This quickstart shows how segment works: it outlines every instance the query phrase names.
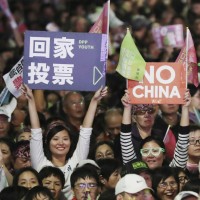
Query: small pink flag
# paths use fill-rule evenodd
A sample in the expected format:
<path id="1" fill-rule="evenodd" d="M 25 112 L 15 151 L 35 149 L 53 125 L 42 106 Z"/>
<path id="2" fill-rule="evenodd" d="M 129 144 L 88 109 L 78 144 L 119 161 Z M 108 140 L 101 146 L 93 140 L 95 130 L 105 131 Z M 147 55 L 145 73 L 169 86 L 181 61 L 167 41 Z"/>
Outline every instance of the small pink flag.
<path id="1" fill-rule="evenodd" d="M 8 2 L 7 0 L 0 0 L 0 6 L 5 13 L 5 10 L 9 9 Z"/>
<path id="2" fill-rule="evenodd" d="M 90 30 L 89 33 L 99 33 L 108 34 L 109 24 L 108 26 L 109 22 L 109 12 L 110 0 L 109 0 L 104 4 L 103 9 L 99 17 Z"/>
<path id="3" fill-rule="evenodd" d="M 198 76 L 198 68 L 196 52 L 193 41 L 191 34 L 188 28 L 187 27 L 187 32 L 186 39 L 185 43 L 180 52 L 176 60 L 176 62 L 182 63 L 186 72 L 187 76 L 187 82 L 190 83 L 194 84 L 197 87 L 199 83 Z"/>
<path id="4" fill-rule="evenodd" d="M 167 157 L 172 160 L 173 158 L 176 145 L 176 139 L 171 129 L 170 130 L 170 126 L 168 126 L 168 128 L 166 132 L 165 136 L 163 140 L 164 144 L 165 144 L 166 154 Z"/>

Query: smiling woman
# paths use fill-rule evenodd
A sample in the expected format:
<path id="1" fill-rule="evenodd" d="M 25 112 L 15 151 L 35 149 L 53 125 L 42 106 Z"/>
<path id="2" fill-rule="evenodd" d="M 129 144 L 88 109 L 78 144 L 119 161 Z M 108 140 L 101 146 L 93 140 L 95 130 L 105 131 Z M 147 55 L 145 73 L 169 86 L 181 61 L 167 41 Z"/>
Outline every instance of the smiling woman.
<path id="1" fill-rule="evenodd" d="M 87 158 L 89 150 L 90 136 L 92 132 L 92 125 L 94 118 L 98 102 L 107 94 L 107 87 L 98 89 L 92 98 L 86 114 L 81 127 L 80 128 L 79 139 L 75 150 L 72 152 L 71 148 L 72 146 L 73 140 L 71 137 L 71 133 L 68 127 L 62 122 L 58 120 L 50 124 L 45 133 L 43 138 L 42 129 L 41 129 L 35 103 L 34 97 L 32 91 L 28 86 L 24 85 L 21 90 L 28 100 L 28 104 L 31 123 L 31 133 L 30 150 L 32 165 L 38 172 L 45 166 L 50 166 L 57 167 L 64 173 L 65 177 L 65 184 L 63 190 L 66 198 L 69 199 L 72 197 L 72 193 L 70 183 L 70 176 L 74 169 L 80 161 Z M 44 147 L 43 144 L 43 140 L 44 138 Z"/>
<path id="2" fill-rule="evenodd" d="M 172 168 L 168 167 L 161 167 L 163 168 L 158 168 L 154 174 L 153 175 L 152 183 L 152 187 L 155 192 L 156 195 L 157 193 L 157 199 L 162 200 L 174 200 L 175 196 L 178 194 L 179 190 L 179 184 L 178 177 L 175 173 Z"/>
<path id="3" fill-rule="evenodd" d="M 140 125 L 140 128 L 143 128 L 143 135 L 140 133 L 139 137 L 136 137 L 136 133 L 131 134 L 131 112 L 132 106 L 130 103 L 128 90 L 122 98 L 122 102 L 124 106 L 124 111 L 122 121 L 121 131 L 120 138 L 122 148 L 122 152 L 123 162 L 126 163 L 134 159 L 137 159 L 137 157 L 141 157 L 143 161 L 147 163 L 148 167 L 151 169 L 155 169 L 162 166 L 166 164 L 165 159 L 165 155 L 166 149 L 164 144 L 162 140 L 156 136 L 152 135 L 146 131 L 148 127 L 148 131 L 152 125 L 153 111 L 146 105 L 141 106 L 139 105 L 134 105 L 134 110 L 135 118 L 137 122 L 137 126 Z M 187 157 L 187 151 L 189 135 L 189 105 L 191 101 L 189 90 L 186 90 L 185 95 L 185 99 L 184 97 L 185 104 L 182 105 L 182 112 L 178 139 L 175 150 L 173 158 L 169 165 L 171 167 L 176 167 L 176 166 L 184 168 L 186 167 Z M 137 148 L 132 138 L 135 137 L 140 143 Z M 135 151 L 139 149 L 140 155 L 137 155 Z M 146 112 L 141 112 L 141 110 L 144 111 Z M 139 121 L 139 117 L 141 118 Z"/>

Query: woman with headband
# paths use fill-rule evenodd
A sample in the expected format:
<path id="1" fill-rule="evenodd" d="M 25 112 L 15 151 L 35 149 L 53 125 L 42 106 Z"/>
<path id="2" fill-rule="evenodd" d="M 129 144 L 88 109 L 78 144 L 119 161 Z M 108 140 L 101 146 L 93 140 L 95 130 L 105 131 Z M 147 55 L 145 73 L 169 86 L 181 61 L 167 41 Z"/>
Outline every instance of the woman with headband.
<path id="1" fill-rule="evenodd" d="M 67 199 L 71 199 L 72 195 L 70 184 L 70 176 L 74 169 L 80 161 L 87 158 L 89 149 L 90 137 L 92 130 L 92 125 L 94 118 L 98 102 L 107 94 L 107 87 L 98 89 L 92 98 L 87 112 L 80 130 L 78 143 L 74 152 L 70 152 L 71 148 L 70 148 L 72 143 L 70 130 L 60 121 L 56 122 L 52 122 L 48 128 L 44 137 L 45 142 L 43 147 L 43 137 L 42 130 L 39 123 L 34 97 L 32 92 L 30 88 L 25 85 L 22 89 L 22 91 L 28 100 L 29 114 L 30 114 L 31 124 L 32 130 L 31 128 L 32 135 L 30 143 L 30 149 L 32 165 L 38 172 L 45 166 L 51 166 L 58 167 L 64 173 L 65 177 L 65 183 L 63 191 Z"/>

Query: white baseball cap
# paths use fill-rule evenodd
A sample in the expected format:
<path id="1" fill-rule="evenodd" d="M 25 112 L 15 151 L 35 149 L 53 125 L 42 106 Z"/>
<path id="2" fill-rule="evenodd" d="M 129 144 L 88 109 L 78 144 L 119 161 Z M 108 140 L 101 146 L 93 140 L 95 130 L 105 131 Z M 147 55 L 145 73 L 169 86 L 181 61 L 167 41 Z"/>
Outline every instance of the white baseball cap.
<path id="1" fill-rule="evenodd" d="M 174 200 L 181 200 L 186 197 L 191 196 L 197 197 L 198 199 L 199 195 L 195 192 L 191 191 L 183 191 L 181 192 L 177 195 L 176 196 Z"/>
<path id="2" fill-rule="evenodd" d="M 15 109 L 17 105 L 17 100 L 13 97 L 9 104 L 4 105 L 0 107 L 0 115 L 4 115 L 8 117 L 8 120 L 10 123 L 11 119 L 11 115 L 12 113 Z"/>
<path id="3" fill-rule="evenodd" d="M 76 166 L 79 167 L 80 167 L 87 164 L 90 164 L 94 166 L 99 169 L 100 169 L 100 168 L 97 163 L 93 160 L 89 159 L 87 159 L 79 161 L 78 165 Z"/>
<path id="4" fill-rule="evenodd" d="M 126 193 L 134 194 L 141 191 L 145 189 L 149 189 L 153 191 L 152 189 L 148 187 L 145 180 L 142 176 L 135 174 L 128 174 L 126 175 L 120 179 L 116 185 L 115 190 L 115 195 L 119 194 L 123 192 L 128 192 Z"/>

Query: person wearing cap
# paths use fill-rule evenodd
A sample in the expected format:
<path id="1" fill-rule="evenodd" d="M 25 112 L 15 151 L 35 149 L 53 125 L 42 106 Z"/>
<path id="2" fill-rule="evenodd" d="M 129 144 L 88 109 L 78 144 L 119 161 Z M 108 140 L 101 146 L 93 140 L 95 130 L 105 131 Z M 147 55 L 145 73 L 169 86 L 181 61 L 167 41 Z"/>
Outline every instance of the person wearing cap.
<path id="1" fill-rule="evenodd" d="M 131 199 L 138 200 L 151 200 L 155 198 L 151 195 L 151 192 L 153 192 L 152 188 L 148 187 L 146 183 L 144 178 L 136 174 L 127 174 L 119 180 L 115 188 L 115 190 L 116 200 L 127 200 Z"/>
<path id="2" fill-rule="evenodd" d="M 200 195 L 195 192 L 191 191 L 183 191 L 181 192 L 176 196 L 174 200 L 198 200 L 199 196 Z"/>
<path id="3" fill-rule="evenodd" d="M 17 100 L 13 97 L 9 104 L 4 105 L 0 107 L 0 137 L 4 137 L 9 135 L 10 125 L 11 119 L 11 115 L 15 109 L 17 105 Z"/>
<path id="4" fill-rule="evenodd" d="M 175 150 L 174 157 L 170 164 L 171 167 L 180 167 L 185 168 L 187 160 L 187 151 L 189 135 L 189 105 L 191 101 L 191 97 L 189 91 L 190 90 L 186 90 L 184 98 L 185 103 L 182 107 L 181 126 L 179 137 Z M 141 140 L 139 149 L 141 154 L 142 160 L 147 163 L 150 169 L 154 169 L 160 167 L 164 164 L 165 158 L 165 151 L 166 153 L 164 142 L 158 138 L 152 136 L 154 135 L 141 135 Z M 132 105 L 130 103 L 128 90 L 125 94 L 122 98 L 122 102 L 124 106 L 124 112 L 122 122 L 122 127 L 120 136 L 121 138 L 121 142 L 123 161 L 125 163 L 134 159 L 137 159 L 138 156 L 136 155 L 135 150 L 138 147 L 132 142 L 131 129 L 131 109 Z M 144 116 L 148 116 L 149 110 L 142 110 Z"/>
<path id="5" fill-rule="evenodd" d="M 150 170 L 148 166 L 144 161 L 138 159 L 134 159 L 136 160 L 133 160 L 129 162 L 124 165 L 123 164 L 122 170 L 122 174 L 121 172 L 122 176 L 123 176 L 127 174 L 137 174 L 143 177 L 145 180 L 149 188 L 150 187 L 151 189 L 152 185 L 152 176 Z"/>

